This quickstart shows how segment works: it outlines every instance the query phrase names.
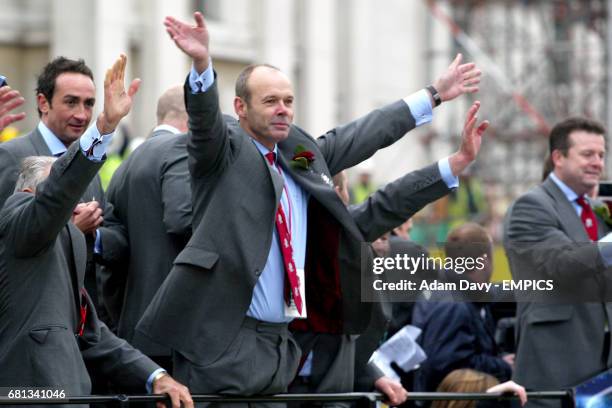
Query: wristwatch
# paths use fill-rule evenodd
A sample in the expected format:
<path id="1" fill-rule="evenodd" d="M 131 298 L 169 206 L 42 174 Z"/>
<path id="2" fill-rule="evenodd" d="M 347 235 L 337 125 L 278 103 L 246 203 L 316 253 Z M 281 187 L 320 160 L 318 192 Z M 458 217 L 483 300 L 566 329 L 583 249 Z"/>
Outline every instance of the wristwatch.
<path id="1" fill-rule="evenodd" d="M 434 103 L 436 107 L 440 105 L 442 102 L 441 98 L 437 90 L 431 85 L 430 85 L 425 88 L 430 92 L 430 93 L 434 101 Z"/>

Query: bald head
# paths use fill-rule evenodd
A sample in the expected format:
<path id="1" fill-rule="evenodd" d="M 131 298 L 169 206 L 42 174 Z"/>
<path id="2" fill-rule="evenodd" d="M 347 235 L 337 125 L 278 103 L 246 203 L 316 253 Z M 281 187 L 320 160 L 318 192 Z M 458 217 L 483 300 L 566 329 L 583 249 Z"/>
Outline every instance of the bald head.
<path id="1" fill-rule="evenodd" d="M 186 132 L 188 128 L 187 125 L 188 118 L 185 107 L 183 86 L 173 86 L 164 92 L 158 100 L 157 109 L 157 124 L 160 125 L 164 124 L 172 126 L 176 128 L 182 132 Z"/>
<path id="2" fill-rule="evenodd" d="M 272 151 L 274 146 L 288 137 L 290 126 L 293 121 L 293 106 L 294 96 L 292 86 L 289 78 L 275 67 L 267 65 L 253 65 L 244 69 L 239 76 L 236 83 L 236 95 L 234 99 L 234 110 L 239 119 L 240 125 L 249 135 Z"/>

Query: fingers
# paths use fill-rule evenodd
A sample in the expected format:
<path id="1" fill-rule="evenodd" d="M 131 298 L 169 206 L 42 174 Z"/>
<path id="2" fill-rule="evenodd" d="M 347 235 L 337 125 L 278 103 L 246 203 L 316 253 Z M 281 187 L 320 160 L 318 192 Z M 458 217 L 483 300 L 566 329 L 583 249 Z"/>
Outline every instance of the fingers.
<path id="1" fill-rule="evenodd" d="M 6 95 L 12 92 L 18 92 L 13 90 L 12 89 L 10 86 L 6 85 L 2 87 L 0 87 L 0 100 L 5 100 L 3 99 L 7 96 Z"/>
<path id="2" fill-rule="evenodd" d="M 106 70 L 106 72 L 104 82 L 104 86 L 105 90 L 109 88 L 111 82 L 112 72 L 112 68 L 110 68 Z"/>
<path id="3" fill-rule="evenodd" d="M 173 17 L 167 16 L 164 21 L 164 25 L 166 28 L 166 30 L 170 37 L 174 40 L 176 35 L 178 34 L 178 31 L 176 27 L 176 21 Z"/>
<path id="4" fill-rule="evenodd" d="M 13 91 L 14 93 L 7 94 L 8 96 L 4 98 L 5 100 L 0 99 L 0 116 L 1 116 L 17 107 L 22 105 L 25 101 L 23 97 L 19 96 L 19 92 Z M 9 99 L 5 98 L 9 97 Z"/>
<path id="5" fill-rule="evenodd" d="M 125 77 L 125 69 L 127 61 L 127 57 L 126 55 L 122 53 L 119 58 L 119 63 L 118 70 L 116 78 L 117 81 L 121 81 L 122 85 Z"/>
<path id="6" fill-rule="evenodd" d="M 475 68 L 475 63 L 470 63 L 468 64 L 461 65 L 458 69 L 461 74 L 461 78 L 460 83 L 463 93 L 473 93 L 478 92 L 479 88 L 478 85 L 480 84 L 482 72 Z"/>
<path id="7" fill-rule="evenodd" d="M 91 202 L 78 204 L 73 211 L 73 222 L 77 228 L 86 234 L 95 231 L 95 229 L 101 225 L 103 221 L 102 215 L 103 211 L 99 206 L 98 202 L 92 200 Z"/>
<path id="8" fill-rule="evenodd" d="M 8 86 L 0 87 L 0 131 L 12 123 L 25 118 L 25 112 L 9 114 L 7 113 L 22 105 L 25 101 L 18 91 L 12 89 Z"/>
<path id="9" fill-rule="evenodd" d="M 387 377 L 382 377 L 375 381 L 375 387 L 381 392 L 385 395 L 390 405 L 397 406 L 401 404 L 407 400 L 408 393 L 401 384 Z"/>
<path id="10" fill-rule="evenodd" d="M 473 62 L 471 62 L 469 63 L 463 64 L 458 66 L 458 72 L 462 74 L 470 73 L 470 71 L 474 70 L 476 66 L 477 65 Z"/>
<path id="11" fill-rule="evenodd" d="M 196 23 L 197 27 L 202 28 L 203 28 L 206 26 L 204 18 L 202 13 L 198 11 L 197 10 L 194 14 L 194 16 Z"/>
<path id="12" fill-rule="evenodd" d="M 462 56 L 463 57 L 461 53 L 458 53 L 453 61 L 450 66 L 451 69 L 453 69 L 459 66 L 462 60 Z"/>
<path id="13" fill-rule="evenodd" d="M 182 402 L 185 408 L 193 408 L 194 406 L 190 393 L 187 387 L 177 382 L 171 377 L 168 375 L 161 378 L 154 383 L 153 392 L 156 394 L 167 394 L 171 400 L 173 408 L 180 408 Z"/>
<path id="14" fill-rule="evenodd" d="M 474 69 L 472 70 L 468 70 L 464 72 L 462 72 L 463 76 L 463 79 L 464 83 L 472 82 L 477 83 L 475 82 L 480 82 L 480 78 L 483 72 L 478 69 Z M 474 65 L 473 63 L 470 65 Z M 460 69 L 461 71 L 461 66 Z"/>
<path id="15" fill-rule="evenodd" d="M 5 116 L 0 119 L 0 131 L 4 129 L 4 128 L 17 121 L 23 120 L 25 118 L 25 114 L 23 111 L 22 113 L 14 114 L 10 114 Z"/>
<path id="16" fill-rule="evenodd" d="M 181 388 L 180 396 L 180 400 L 183 402 L 184 408 L 194 408 L 194 403 L 191 397 L 191 395 L 187 387 L 183 386 Z"/>
<path id="17" fill-rule="evenodd" d="M 519 397 L 519 399 L 522 407 L 523 406 L 527 403 L 528 397 L 527 399 L 527 394 L 525 388 L 519 385 L 515 392 Z"/>
<path id="18" fill-rule="evenodd" d="M 488 120 L 486 120 L 482 122 L 477 129 L 477 134 L 480 136 L 482 136 L 488 127 L 489 127 L 490 123 Z"/>
<path id="19" fill-rule="evenodd" d="M 464 127 L 464 131 L 471 131 L 477 119 L 477 113 L 480 107 L 480 103 L 479 101 L 475 101 L 469 109 L 467 114 L 466 117 L 466 121 Z"/>
<path id="20" fill-rule="evenodd" d="M 133 80 L 128 90 L 128 94 L 130 98 L 134 96 L 137 92 L 139 88 L 141 83 L 141 79 L 137 78 Z"/>
<path id="21" fill-rule="evenodd" d="M 526 404 L 527 400 L 527 396 L 526 391 L 524 387 L 518 384 L 513 381 L 508 381 L 503 383 L 496 385 L 486 390 L 487 393 L 497 393 L 501 394 L 508 393 L 513 393 L 518 396 L 522 407 Z"/>
<path id="22" fill-rule="evenodd" d="M 16 90 L 11 89 L 9 86 L 5 86 L 0 88 L 0 102 L 5 103 L 9 101 L 13 100 L 16 98 L 20 98 L 20 93 Z"/>
<path id="23" fill-rule="evenodd" d="M 400 405 L 406 401 L 407 397 L 407 391 L 399 384 L 395 383 L 391 383 L 389 388 L 390 390 L 390 394 L 387 394 L 389 398 L 389 402 L 391 406 L 396 406 Z"/>

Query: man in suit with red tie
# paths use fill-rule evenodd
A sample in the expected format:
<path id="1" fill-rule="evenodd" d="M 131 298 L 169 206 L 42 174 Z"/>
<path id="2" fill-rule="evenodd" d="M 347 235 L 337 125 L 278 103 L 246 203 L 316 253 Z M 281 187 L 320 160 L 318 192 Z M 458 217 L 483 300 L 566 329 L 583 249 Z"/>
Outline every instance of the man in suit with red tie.
<path id="1" fill-rule="evenodd" d="M 611 366 L 609 330 L 612 325 L 612 303 L 608 303 L 609 296 L 601 294 L 607 283 L 606 268 L 611 265 L 610 246 L 603 244 L 611 237 L 605 235 L 611 230 L 603 219 L 598 218 L 591 207 L 588 195 L 598 184 L 603 170 L 606 151 L 605 129 L 600 123 L 585 118 L 569 118 L 559 123 L 552 129 L 549 139 L 549 151 L 553 167 L 552 171 L 542 183 L 517 199 L 507 213 L 504 228 L 504 241 L 514 280 L 550 279 L 555 290 L 530 292 L 528 299 L 518 298 L 516 337 L 518 341 L 515 362 L 514 380 L 527 388 L 537 390 L 555 390 L 572 387 Z M 560 407 L 560 401 L 534 400 L 529 402 L 529 406 Z"/>
<path id="2" fill-rule="evenodd" d="M 401 200 L 391 201 L 387 193 L 380 197 L 384 211 L 349 213 L 332 186 L 331 176 L 358 163 L 402 137 L 406 132 L 430 119 L 432 106 L 476 90 L 480 73 L 473 64 L 460 64 L 460 55 L 434 86 L 377 110 L 345 126 L 338 127 L 316 140 L 292 124 L 294 95 L 289 79 L 274 66 L 250 65 L 238 76 L 234 106 L 240 126 L 228 125 L 220 112 L 216 83 L 209 52 L 209 38 L 203 15 L 195 12 L 195 27 L 170 17 L 165 20 L 167 31 L 180 49 L 193 58 L 193 67 L 185 86 L 190 132 L 187 144 L 193 196 L 193 235 L 139 323 L 138 330 L 174 350 L 175 376 L 188 383 L 193 392 L 253 395 L 284 392 L 296 373 L 301 353 L 287 326 L 294 318 L 306 318 L 304 328 L 316 332 L 357 334 L 367 326 L 372 304 L 360 302 L 360 243 L 371 241 L 406 220 L 413 209 L 445 194 L 456 185 L 456 176 L 475 159 L 487 123 L 476 126 L 477 103 L 469 110 L 460 151 L 414 174 L 415 179 L 404 179 L 391 187 L 393 193 L 401 191 Z M 393 405 L 402 402 L 406 397 L 387 390 Z"/>

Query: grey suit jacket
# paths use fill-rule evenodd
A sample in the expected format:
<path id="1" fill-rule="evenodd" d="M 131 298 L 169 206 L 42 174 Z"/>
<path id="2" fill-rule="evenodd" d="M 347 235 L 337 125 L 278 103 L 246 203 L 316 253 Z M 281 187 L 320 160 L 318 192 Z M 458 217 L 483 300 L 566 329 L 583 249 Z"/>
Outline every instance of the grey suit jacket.
<path id="1" fill-rule="evenodd" d="M 238 127 L 227 126 L 219 109 L 216 83 L 206 92 L 194 95 L 186 88 L 186 100 L 189 117 L 190 136 L 188 141 L 189 167 L 192 178 L 193 210 L 193 234 L 188 244 L 175 260 L 173 268 L 145 313 L 138 327 L 147 336 L 178 351 L 195 364 L 205 364 L 215 361 L 227 348 L 238 332 L 250 304 L 254 286 L 266 262 L 271 242 L 275 212 L 283 187 L 283 180 L 270 166 L 244 131 Z M 314 225 L 337 225 L 338 251 L 329 259 L 320 255 L 322 270 L 334 271 L 337 264 L 340 271 L 339 282 L 342 295 L 341 305 L 330 319 L 341 323 L 339 330 L 348 334 L 360 332 L 368 323 L 371 304 L 360 302 L 360 242 L 370 241 L 404 221 L 403 215 L 391 216 L 384 212 L 370 213 L 363 211 L 352 216 L 327 181 L 335 174 L 364 160 L 381 148 L 390 145 L 415 126 L 414 119 L 404 101 L 398 101 L 324 135 L 316 141 L 297 127 L 293 127 L 287 140 L 278 144 L 280 164 L 311 197 L 309 204 L 307 256 L 317 257 L 319 237 L 313 231 Z M 436 170 L 412 185 L 413 189 L 427 195 L 435 195 L 448 190 Z M 308 169 L 297 169 L 289 164 L 299 144 L 314 153 L 315 159 Z M 307 304 L 310 311 L 319 305 L 311 303 L 307 288 Z M 307 284 L 313 278 L 306 266 Z M 310 214 L 317 207 L 319 218 Z M 371 224 L 372 216 L 382 218 Z"/>
<path id="2" fill-rule="evenodd" d="M 86 362 L 119 383 L 142 391 L 148 377 L 158 366 L 125 342 L 112 334 L 104 323 L 100 322 L 88 297 L 83 295 L 86 255 L 84 236 L 69 221 L 74 207 L 101 165 L 86 159 L 76 142 L 52 167 L 49 178 L 38 186 L 36 194 L 16 193 L 8 199 L 0 214 L 0 309 L 0 386 L 50 387 L 65 390 L 67 395 L 81 395 L 90 393 L 90 381 L 85 366 Z M 79 307 L 86 305 L 89 310 L 83 336 L 76 336 L 80 319 Z"/>
<path id="3" fill-rule="evenodd" d="M 31 156 L 52 156 L 48 147 L 38 129 L 36 129 L 28 134 L 14 139 L 5 143 L 0 144 L 0 185 L 0 209 L 5 202 L 13 193 L 19 172 L 22 160 L 26 157 Z M 93 300 L 97 307 L 101 306 L 99 293 L 98 274 L 93 261 L 93 247 L 94 241 L 93 237 L 87 237 L 87 251 L 88 267 L 85 279 L 85 285 Z M 100 207 L 104 209 L 105 214 L 111 211 L 106 202 L 104 193 L 99 176 L 97 174 L 91 181 L 82 195 L 82 201 L 87 202 L 94 199 L 99 202 Z M 103 320 L 107 321 L 107 316 L 104 310 L 100 310 L 100 316 Z"/>
<path id="4" fill-rule="evenodd" d="M 156 132 L 133 152 L 115 172 L 109 185 L 107 197 L 113 208 L 112 214 L 105 218 L 105 227 L 100 229 L 103 252 L 102 258 L 110 275 L 103 283 L 104 302 L 112 316 L 118 320 L 117 333 L 146 354 L 154 356 L 170 355 L 170 350 L 160 346 L 141 336 L 135 336 L 135 326 L 172 267 L 174 259 L 183 248 L 191 235 L 191 194 L 187 164 L 186 134 L 176 135 L 166 131 Z"/>
<path id="5" fill-rule="evenodd" d="M 572 286 L 562 289 L 574 294 L 596 293 L 606 285 L 603 261 L 595 245 L 591 244 L 580 219 L 569 201 L 552 180 L 548 179 L 516 200 L 507 213 L 504 226 L 504 245 L 508 254 L 513 279 L 533 279 L 544 274 L 549 278 L 555 279 L 558 284 Z M 516 333 L 518 345 L 514 379 L 525 387 L 540 390 L 548 390 L 571 387 L 611 366 L 612 360 L 602 361 L 605 327 L 612 327 L 612 303 L 570 303 L 522 302 L 518 304 Z M 608 232 L 609 228 L 601 218 L 598 222 L 600 236 Z M 541 406 L 559 406 L 553 402 Z"/>

